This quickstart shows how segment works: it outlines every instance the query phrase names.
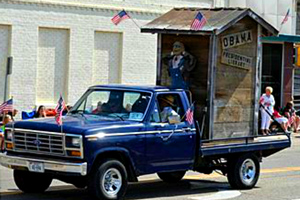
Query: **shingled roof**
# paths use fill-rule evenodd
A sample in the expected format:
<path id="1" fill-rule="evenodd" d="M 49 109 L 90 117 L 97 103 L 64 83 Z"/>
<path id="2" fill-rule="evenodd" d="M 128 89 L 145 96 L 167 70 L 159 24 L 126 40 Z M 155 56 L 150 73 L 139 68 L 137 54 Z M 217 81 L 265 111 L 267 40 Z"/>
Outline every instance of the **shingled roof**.
<path id="1" fill-rule="evenodd" d="M 175 31 L 180 32 L 190 32 L 209 33 L 215 31 L 216 35 L 222 32 L 240 20 L 247 16 L 251 17 L 255 21 L 260 24 L 271 33 L 276 36 L 278 33 L 277 29 L 270 24 L 250 9 L 248 8 L 175 8 L 161 16 L 155 19 L 141 28 L 141 32 L 149 32 L 154 33 Z M 200 11 L 204 15 L 207 20 L 207 22 L 201 30 L 191 30 L 190 26 L 196 15 Z"/>

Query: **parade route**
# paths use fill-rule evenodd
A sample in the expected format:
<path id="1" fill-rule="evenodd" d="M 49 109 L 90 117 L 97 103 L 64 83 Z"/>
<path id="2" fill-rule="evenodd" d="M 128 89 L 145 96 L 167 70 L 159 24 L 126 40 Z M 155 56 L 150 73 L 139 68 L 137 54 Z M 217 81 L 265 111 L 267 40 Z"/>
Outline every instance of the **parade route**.
<path id="1" fill-rule="evenodd" d="M 289 200 L 295 200 L 300 199 L 300 192 L 296 186 L 300 184 L 300 161 L 298 158 L 300 151 L 299 147 L 300 141 L 299 134 L 294 134 L 292 138 L 292 147 L 263 160 L 262 164 L 261 175 L 257 185 L 253 190 L 232 190 L 227 182 L 227 178 L 217 173 L 209 175 L 201 174 L 193 172 L 188 172 L 182 181 L 178 183 L 170 184 L 164 183 L 160 181 L 156 174 L 139 177 L 139 183 L 130 184 L 125 199 L 171 199 L 177 200 L 182 199 L 193 200 L 200 200 L 245 199 L 250 200 L 263 199 L 280 200 L 284 199 Z M 12 175 L 12 170 L 0 167 L 0 188 L 1 200 L 48 200 L 52 199 L 61 200 L 77 200 L 81 199 L 86 200 L 90 199 L 86 190 L 82 189 L 78 189 L 71 185 L 58 181 L 54 181 L 49 189 L 44 194 L 24 194 L 18 190 L 13 182 Z"/>

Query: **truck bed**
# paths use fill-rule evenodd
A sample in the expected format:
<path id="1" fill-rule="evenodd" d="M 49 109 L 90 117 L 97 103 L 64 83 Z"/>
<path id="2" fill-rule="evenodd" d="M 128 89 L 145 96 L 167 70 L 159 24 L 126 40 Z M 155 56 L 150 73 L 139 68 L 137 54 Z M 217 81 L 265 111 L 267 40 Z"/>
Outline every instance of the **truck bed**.
<path id="1" fill-rule="evenodd" d="M 245 152 L 261 151 L 263 156 L 266 157 L 276 152 L 291 146 L 291 142 L 290 135 L 281 133 L 283 134 L 270 135 L 266 136 L 255 136 L 235 138 L 224 139 L 206 140 L 202 141 L 199 154 L 203 157 L 218 155 Z"/>

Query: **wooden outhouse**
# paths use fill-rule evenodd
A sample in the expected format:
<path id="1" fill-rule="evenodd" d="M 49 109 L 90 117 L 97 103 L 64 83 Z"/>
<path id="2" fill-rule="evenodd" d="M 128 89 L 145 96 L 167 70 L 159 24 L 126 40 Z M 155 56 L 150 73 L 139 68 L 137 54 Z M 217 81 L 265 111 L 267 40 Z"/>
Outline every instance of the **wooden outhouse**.
<path id="1" fill-rule="evenodd" d="M 196 60 L 196 66 L 190 74 L 189 89 L 195 102 L 195 117 L 200 123 L 200 127 L 204 126 L 204 130 L 203 138 L 211 140 L 215 139 L 250 136 L 258 134 L 258 115 L 259 107 L 258 102 L 261 90 L 261 37 L 266 36 L 274 36 L 279 33 L 275 28 L 250 9 L 238 8 L 215 8 L 211 9 L 199 8 L 175 8 L 142 27 L 141 32 L 158 33 L 157 64 L 157 85 L 170 85 L 170 78 L 168 72 L 169 66 L 162 61 L 166 56 L 172 52 L 173 44 L 178 41 L 184 44 L 185 51 L 193 55 Z M 199 12 L 205 17 L 205 25 L 199 30 L 192 30 L 191 25 L 196 16 Z"/>

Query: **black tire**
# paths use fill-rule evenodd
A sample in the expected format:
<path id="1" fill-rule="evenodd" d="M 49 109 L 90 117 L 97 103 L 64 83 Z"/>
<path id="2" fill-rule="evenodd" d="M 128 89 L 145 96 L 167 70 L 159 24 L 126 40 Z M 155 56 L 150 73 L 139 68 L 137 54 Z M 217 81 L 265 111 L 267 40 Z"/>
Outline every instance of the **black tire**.
<path id="1" fill-rule="evenodd" d="M 163 180 L 165 182 L 172 183 L 180 181 L 184 176 L 186 172 L 187 171 L 176 171 L 178 172 L 173 172 L 157 173 L 157 174 L 161 180 Z"/>
<path id="2" fill-rule="evenodd" d="M 117 160 L 108 160 L 104 162 L 98 167 L 93 171 L 88 182 L 88 189 L 90 193 L 98 199 L 101 200 L 111 200 L 122 199 L 124 196 L 126 192 L 128 184 L 128 180 L 127 173 L 125 166 L 120 162 Z M 110 187 L 111 191 L 108 191 Z M 106 176 L 107 178 L 104 177 Z M 113 178 L 115 179 L 110 179 Z"/>
<path id="3" fill-rule="evenodd" d="M 260 166 L 258 158 L 253 154 L 245 154 L 234 160 L 229 161 L 227 178 L 232 188 L 237 189 L 249 189 L 253 188 L 256 184 L 259 178 L 260 172 Z"/>
<path id="4" fill-rule="evenodd" d="M 50 185 L 52 181 L 52 177 L 49 176 L 49 175 L 41 173 L 37 173 L 26 171 L 18 170 L 14 170 L 14 180 L 18 188 L 25 193 L 41 193 L 45 191 Z"/>

